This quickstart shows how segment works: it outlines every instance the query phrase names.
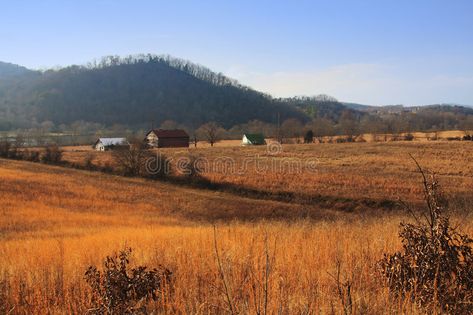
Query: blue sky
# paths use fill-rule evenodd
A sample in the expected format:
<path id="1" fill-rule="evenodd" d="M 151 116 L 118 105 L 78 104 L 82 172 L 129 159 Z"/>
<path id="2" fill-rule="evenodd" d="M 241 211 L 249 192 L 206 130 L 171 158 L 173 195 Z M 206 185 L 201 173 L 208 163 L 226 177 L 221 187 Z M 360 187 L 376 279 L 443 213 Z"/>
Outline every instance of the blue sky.
<path id="1" fill-rule="evenodd" d="M 473 104 L 473 0 L 351 1 L 208 1 L 204 0 L 188 1 L 101 0 L 61 1 L 0 1 L 0 60 L 19 64 L 38 69 L 75 64 L 82 64 L 105 55 L 123 55 L 139 53 L 168 54 L 196 62 L 237 79 L 244 84 L 276 96 L 329 94 L 341 100 L 377 105 L 384 104 L 397 104 L 416 105 L 446 102 Z"/>

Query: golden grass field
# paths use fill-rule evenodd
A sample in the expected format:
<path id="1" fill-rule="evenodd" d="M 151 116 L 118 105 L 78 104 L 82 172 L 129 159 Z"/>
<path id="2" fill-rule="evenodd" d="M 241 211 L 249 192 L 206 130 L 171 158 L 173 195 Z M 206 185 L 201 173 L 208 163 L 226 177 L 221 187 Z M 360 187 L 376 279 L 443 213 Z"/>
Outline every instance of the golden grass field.
<path id="1" fill-rule="evenodd" d="M 283 145 L 279 153 L 270 152 L 266 146 L 244 147 L 226 144 L 212 148 L 202 147 L 183 149 L 161 149 L 161 153 L 174 160 L 191 155 L 199 156 L 205 163 L 203 175 L 214 182 L 234 185 L 240 187 L 278 194 L 290 193 L 305 199 L 316 196 L 357 200 L 373 200 L 377 201 L 401 199 L 412 202 L 419 202 L 422 189 L 416 167 L 409 154 L 415 157 L 424 168 L 435 172 L 444 185 L 446 192 L 456 199 L 473 199 L 473 142 L 460 142 L 432 141 L 426 142 L 347 143 L 337 144 L 308 144 L 304 145 L 292 144 Z M 88 156 L 92 156 L 95 164 L 113 164 L 113 159 L 110 152 L 95 152 L 87 147 L 74 147 L 65 151 L 65 159 L 72 162 L 80 163 Z M 231 166 L 227 166 L 224 161 L 231 161 Z"/>
<path id="2" fill-rule="evenodd" d="M 0 314 L 84 314 L 91 306 L 91 292 L 84 280 L 84 272 L 89 265 L 100 265 L 104 257 L 126 247 L 134 248 L 132 264 L 142 264 L 152 267 L 161 264 L 173 271 L 173 291 L 163 302 L 149 306 L 157 313 L 223 314 L 230 311 L 218 266 L 214 241 L 216 240 L 234 311 L 243 314 L 259 314 L 266 304 L 268 314 L 344 314 L 334 278 L 337 262 L 341 261 L 341 278 L 352 282 L 353 314 L 422 313 L 407 302 L 394 300 L 384 287 L 374 264 L 384 255 L 401 248 L 397 234 L 399 221 L 409 219 L 401 210 L 384 209 L 381 203 L 369 206 L 359 200 L 394 200 L 399 197 L 409 202 L 419 203 L 421 198 L 421 179 L 407 153 L 414 155 L 424 167 L 435 170 L 449 197 L 456 201 L 453 206 L 462 208 L 456 219 L 465 221 L 462 230 L 472 235 L 473 227 L 465 211 L 471 209 L 473 181 L 473 143 L 454 142 L 374 143 L 286 145 L 278 156 L 270 156 L 263 147 L 256 148 L 226 147 L 164 150 L 166 155 L 176 157 L 190 152 L 211 160 L 221 156 L 230 156 L 238 162 L 256 156 L 265 164 L 272 159 L 317 157 L 318 161 L 316 172 L 304 170 L 297 174 L 270 172 L 260 174 L 250 168 L 245 175 L 208 172 L 203 175 L 214 181 L 272 193 L 291 192 L 305 195 L 290 201 L 279 200 L 270 195 L 266 198 L 258 198 L 231 191 L 217 191 L 185 187 L 169 183 L 122 177 L 26 162 L 0 160 L 0 200 L 2 215 L 0 219 Z M 86 155 L 93 154 L 95 164 L 111 160 L 109 153 L 97 153 L 85 148 L 69 148 L 65 154 L 65 160 L 80 162 Z M 264 303 L 266 284 L 268 299 Z M 303 199 L 306 195 L 318 198 Z"/>

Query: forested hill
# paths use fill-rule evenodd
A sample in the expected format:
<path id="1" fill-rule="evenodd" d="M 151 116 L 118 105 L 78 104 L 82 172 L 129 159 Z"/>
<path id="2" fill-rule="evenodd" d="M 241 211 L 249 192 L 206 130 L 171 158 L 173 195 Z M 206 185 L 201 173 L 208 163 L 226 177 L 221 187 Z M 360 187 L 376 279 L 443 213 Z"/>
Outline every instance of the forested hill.
<path id="1" fill-rule="evenodd" d="M 32 71 L 27 69 L 27 68 L 17 65 L 9 63 L 1 62 L 0 60 L 0 79 L 4 79 L 13 77 L 25 74 L 32 72 Z"/>
<path id="2" fill-rule="evenodd" d="M 33 71 L 12 64 L 0 63 L 0 131 L 22 129 L 46 130 L 55 132 L 76 129 L 77 125 L 90 129 L 99 130 L 117 127 L 122 131 L 124 126 L 135 130 L 149 128 L 151 124 L 155 126 L 169 125 L 183 127 L 191 131 L 208 122 L 215 121 L 226 129 L 234 127 L 243 131 L 245 123 L 258 121 L 274 127 L 277 122 L 292 121 L 285 125 L 299 125 L 306 129 L 324 126 L 324 132 L 343 134 L 349 132 L 386 132 L 449 129 L 473 129 L 473 109 L 461 106 L 439 105 L 419 107 L 389 106 L 371 106 L 349 103 L 342 103 L 329 96 L 281 98 L 277 99 L 242 85 L 236 81 L 188 61 L 165 56 L 140 55 L 122 58 L 116 57 L 107 57 L 84 66 L 71 66 L 57 70 Z"/>
<path id="3" fill-rule="evenodd" d="M 108 57 L 85 67 L 73 66 L 57 70 L 52 70 L 34 75 L 25 75 L 14 80 L 0 80 L 0 117 L 13 128 L 23 125 L 32 120 L 39 122 L 50 121 L 57 125 L 68 124 L 80 120 L 108 125 L 119 124 L 131 126 L 149 126 L 151 122 L 158 125 L 165 120 L 172 120 L 193 128 L 210 121 L 216 121 L 225 127 L 229 127 L 255 119 L 270 123 L 275 123 L 279 112 L 280 119 L 297 118 L 303 121 L 307 120 L 307 116 L 295 107 L 273 99 L 269 96 L 246 87 L 220 74 L 215 73 L 206 68 L 183 60 L 158 56 L 143 56 L 126 58 Z"/>

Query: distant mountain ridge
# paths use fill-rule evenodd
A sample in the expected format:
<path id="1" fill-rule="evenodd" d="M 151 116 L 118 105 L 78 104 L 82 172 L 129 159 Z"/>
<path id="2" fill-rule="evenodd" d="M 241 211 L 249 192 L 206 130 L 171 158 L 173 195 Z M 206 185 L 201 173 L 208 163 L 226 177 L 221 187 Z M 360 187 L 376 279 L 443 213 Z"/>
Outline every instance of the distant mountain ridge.
<path id="1" fill-rule="evenodd" d="M 394 105 L 378 105 L 380 106 L 357 104 L 359 103 L 342 102 L 343 105 L 347 107 L 358 111 L 367 112 L 389 112 L 393 113 L 398 112 L 415 112 L 424 110 L 429 109 L 437 109 L 440 111 L 462 111 L 468 114 L 472 114 L 473 112 L 469 109 L 473 109 L 473 105 L 464 105 L 452 103 L 446 103 L 416 106 Z"/>

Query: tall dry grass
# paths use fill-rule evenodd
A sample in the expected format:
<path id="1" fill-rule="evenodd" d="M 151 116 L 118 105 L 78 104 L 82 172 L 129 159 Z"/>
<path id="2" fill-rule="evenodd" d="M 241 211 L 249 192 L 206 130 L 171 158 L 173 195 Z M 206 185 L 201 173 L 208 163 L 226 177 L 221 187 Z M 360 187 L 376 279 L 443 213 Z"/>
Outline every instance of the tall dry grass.
<path id="1" fill-rule="evenodd" d="M 308 205 L 247 198 L 232 194 L 174 186 L 169 184 L 22 162 L 0 160 L 0 313 L 19 314 L 85 314 L 92 306 L 91 291 L 84 279 L 84 273 L 89 265 L 101 265 L 103 257 L 126 247 L 134 248 L 132 264 L 152 267 L 161 264 L 173 271 L 173 291 L 163 301 L 148 305 L 150 309 L 160 313 L 220 314 L 224 313 L 285 314 L 342 314 L 346 311 L 347 298 L 343 302 L 338 289 L 349 281 L 352 314 L 423 313 L 406 301 L 392 299 L 374 265 L 385 253 L 399 250 L 398 221 L 409 219 L 400 213 L 347 213 Z M 348 170 L 360 163 L 360 170 L 367 169 L 372 160 L 365 162 L 351 145 L 346 145 L 347 153 L 327 148 L 326 155 L 338 158 L 327 160 L 327 168 L 337 170 L 353 158 Z M 384 170 L 386 176 L 393 176 L 401 186 L 410 170 L 403 164 L 391 165 L 388 161 Z M 385 153 L 381 147 L 366 147 L 363 156 L 381 162 Z M 432 149 L 430 167 L 438 165 L 449 153 Z M 294 154 L 315 154 L 316 146 L 294 146 Z M 359 193 L 372 189 L 368 181 L 357 181 Z M 472 223 L 464 223 L 463 230 L 471 235 L 473 231 Z M 465 186 L 459 181 L 456 187 L 446 187 L 460 193 Z M 461 159 L 464 164 L 470 160 L 466 153 L 451 159 Z M 340 283 L 336 282 L 337 262 L 340 262 Z M 458 177 L 460 168 L 456 166 L 449 171 Z M 348 190 L 342 187 L 337 193 L 341 198 Z M 439 168 L 445 176 L 449 166 L 444 165 Z M 412 173 L 412 185 L 417 181 Z"/>
<path id="2" fill-rule="evenodd" d="M 336 284 L 330 275 L 336 273 L 336 260 L 342 261 L 342 276 L 352 283 L 353 304 L 355 312 L 377 314 L 397 310 L 399 306 L 391 301 L 375 271 L 375 264 L 385 251 L 393 251 L 399 246 L 396 234 L 397 225 L 394 220 L 378 220 L 372 222 L 348 223 L 344 222 L 326 223 L 300 222 L 292 224 L 277 223 L 235 224 L 222 225 L 217 228 L 217 244 L 225 280 L 228 285 L 232 308 L 239 313 L 254 313 L 266 306 L 268 313 L 330 313 L 333 308 L 339 314 L 342 306 L 336 291 Z M 166 312 L 175 313 L 221 313 L 230 311 L 217 261 L 212 226 L 203 224 L 193 227 L 146 225 L 139 227 L 106 228 L 96 233 L 85 233 L 81 236 L 68 235 L 63 237 L 14 239 L 3 241 L 0 247 L 2 284 L 1 289 L 5 308 L 16 313 L 85 313 L 90 306 L 90 290 L 82 279 L 88 265 L 100 265 L 103 256 L 128 246 L 134 248 L 133 263 L 154 266 L 162 264 L 174 272 L 173 295 L 162 305 L 155 305 Z M 265 304 L 263 298 L 266 271 L 268 274 L 268 298 Z M 269 257 L 269 267 L 267 267 L 266 253 Z"/>

